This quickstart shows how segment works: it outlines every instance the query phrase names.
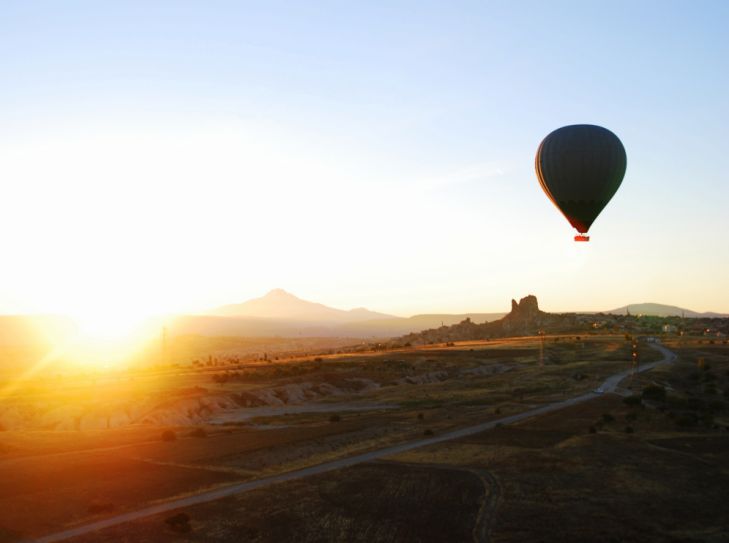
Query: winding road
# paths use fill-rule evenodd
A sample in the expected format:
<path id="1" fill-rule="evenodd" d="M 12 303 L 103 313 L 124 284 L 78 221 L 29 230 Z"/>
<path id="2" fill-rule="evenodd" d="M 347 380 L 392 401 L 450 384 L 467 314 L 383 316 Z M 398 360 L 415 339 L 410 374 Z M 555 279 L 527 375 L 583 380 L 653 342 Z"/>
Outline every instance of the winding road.
<path id="1" fill-rule="evenodd" d="M 569 407 L 599 397 L 605 393 L 614 393 L 620 382 L 631 374 L 631 370 L 627 370 L 608 377 L 596 390 L 569 399 L 545 405 L 523 412 L 479 424 L 450 431 L 436 436 L 415 440 L 289 472 L 246 482 L 239 483 L 163 503 L 150 506 L 51 534 L 32 540 L 36 543 L 52 543 L 146 517 L 216 500 L 270 485 L 328 472 L 393 455 L 419 448 L 476 434 L 493 428 L 499 425 L 506 425 Z M 639 366 L 636 372 L 645 372 L 661 364 L 672 363 L 677 358 L 674 353 L 659 344 L 651 344 L 664 356 L 661 360 Z"/>

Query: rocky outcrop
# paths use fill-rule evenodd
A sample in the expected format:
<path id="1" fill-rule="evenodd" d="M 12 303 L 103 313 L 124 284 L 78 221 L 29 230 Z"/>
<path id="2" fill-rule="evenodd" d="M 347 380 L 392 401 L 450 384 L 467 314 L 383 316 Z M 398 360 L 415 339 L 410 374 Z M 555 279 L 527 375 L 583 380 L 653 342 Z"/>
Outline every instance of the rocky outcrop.
<path id="1" fill-rule="evenodd" d="M 424 331 L 404 336 L 396 342 L 401 345 L 408 344 L 417 345 L 458 341 L 486 339 L 498 337 L 535 334 L 544 325 L 550 321 L 554 316 L 539 310 L 537 298 L 533 295 L 529 295 L 521 299 L 518 303 L 514 300 L 511 301 L 511 312 L 499 320 L 480 324 L 476 324 L 467 319 L 457 324 Z"/>
<path id="2" fill-rule="evenodd" d="M 513 332 L 534 333 L 541 323 L 546 314 L 539 310 L 537 298 L 533 295 L 528 295 L 520 300 L 518 303 L 512 299 L 512 308 L 510 313 L 501 320 L 502 327 L 505 332 Z"/>

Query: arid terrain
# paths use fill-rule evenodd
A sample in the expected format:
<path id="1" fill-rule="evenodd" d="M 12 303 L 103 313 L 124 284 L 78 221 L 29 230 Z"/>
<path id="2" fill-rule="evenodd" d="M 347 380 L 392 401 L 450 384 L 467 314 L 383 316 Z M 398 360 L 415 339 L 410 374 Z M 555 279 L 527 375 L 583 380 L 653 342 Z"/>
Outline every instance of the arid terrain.
<path id="1" fill-rule="evenodd" d="M 297 358 L 285 362 L 149 371 L 70 382 L 46 383 L 18 391 L 2 408 L 23 414 L 0 434 L 0 541 L 17 541 L 41 536 L 197 493 L 304 468 L 500 418 L 592 391 L 608 376 L 628 369 L 633 343 L 621 335 L 527 337 L 405 348 L 392 351 Z M 725 451 L 729 442 L 729 346 L 689 337 L 667 343 L 680 360 L 625 379 L 617 391 L 565 409 L 509 425 L 317 475 L 266 486 L 226 498 L 143 518 L 78 537 L 74 541 L 445 541 L 725 541 L 728 527 L 723 505 L 729 476 Z M 641 364 L 662 358 L 648 342 L 637 343 Z M 72 396 L 77 411 L 63 418 L 58 409 Z M 38 421 L 66 421 L 44 429 Z"/>

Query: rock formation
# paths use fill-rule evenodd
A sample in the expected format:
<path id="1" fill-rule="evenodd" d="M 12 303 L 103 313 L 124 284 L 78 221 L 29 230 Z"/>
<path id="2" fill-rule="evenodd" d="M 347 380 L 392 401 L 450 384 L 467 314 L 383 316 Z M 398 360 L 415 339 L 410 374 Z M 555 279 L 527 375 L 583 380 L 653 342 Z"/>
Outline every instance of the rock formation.
<path id="1" fill-rule="evenodd" d="M 539 310 L 537 298 L 533 295 L 528 295 L 517 302 L 512 300 L 511 312 L 501 319 L 490 322 L 477 324 L 468 319 L 451 326 L 445 326 L 403 336 L 398 342 L 402 344 L 409 343 L 414 345 L 455 341 L 483 339 L 498 337 L 536 334 L 540 328 L 550 319 L 551 315 Z"/>
<path id="2" fill-rule="evenodd" d="M 533 333 L 536 326 L 537 328 L 546 314 L 539 310 L 537 298 L 533 295 L 528 295 L 520 300 L 518 303 L 512 299 L 512 308 L 510 313 L 501 320 L 502 325 L 504 332 L 516 332 Z"/>

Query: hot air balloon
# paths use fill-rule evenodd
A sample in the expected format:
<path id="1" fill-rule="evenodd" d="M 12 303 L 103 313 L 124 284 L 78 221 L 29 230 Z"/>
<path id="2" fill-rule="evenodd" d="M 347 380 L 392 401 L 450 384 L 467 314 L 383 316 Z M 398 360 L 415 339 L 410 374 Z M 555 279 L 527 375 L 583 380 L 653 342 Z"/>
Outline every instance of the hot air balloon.
<path id="1" fill-rule="evenodd" d="M 544 192 L 579 233 L 574 239 L 578 241 L 589 241 L 589 236 L 585 235 L 594 221 L 619 188 L 625 173 L 627 162 L 626 152 L 621 142 L 615 134 L 600 126 L 584 124 L 565 126 L 548 134 L 540 144 L 535 159 L 536 174 Z"/>

